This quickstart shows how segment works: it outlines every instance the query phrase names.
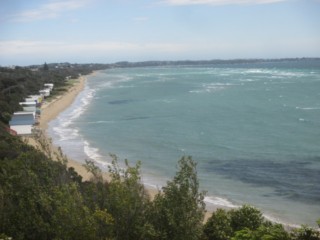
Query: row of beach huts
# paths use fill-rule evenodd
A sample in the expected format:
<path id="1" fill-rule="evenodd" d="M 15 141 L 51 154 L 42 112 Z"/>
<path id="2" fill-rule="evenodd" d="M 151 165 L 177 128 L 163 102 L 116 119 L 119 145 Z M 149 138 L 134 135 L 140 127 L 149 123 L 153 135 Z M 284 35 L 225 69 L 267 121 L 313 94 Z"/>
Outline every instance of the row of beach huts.
<path id="1" fill-rule="evenodd" d="M 39 123 L 39 119 L 41 114 L 41 106 L 43 103 L 45 98 L 49 97 L 53 89 L 54 85 L 53 83 L 45 83 L 43 89 L 39 91 L 39 95 L 31 95 L 25 98 L 24 102 L 19 102 L 23 110 L 22 111 L 14 112 L 11 119 L 9 123 L 10 129 L 10 133 L 14 135 L 29 136 L 33 134 L 34 127 Z"/>

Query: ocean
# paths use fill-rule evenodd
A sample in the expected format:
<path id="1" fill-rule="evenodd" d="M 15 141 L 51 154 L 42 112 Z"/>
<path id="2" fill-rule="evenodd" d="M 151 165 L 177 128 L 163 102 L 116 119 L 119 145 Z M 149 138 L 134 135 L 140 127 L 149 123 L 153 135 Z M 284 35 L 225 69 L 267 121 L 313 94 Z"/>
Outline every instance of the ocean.
<path id="1" fill-rule="evenodd" d="M 197 168 L 201 189 L 207 191 L 205 200 L 209 211 L 214 204 L 223 207 L 235 207 L 244 204 L 250 204 L 262 210 L 269 219 L 292 225 L 308 224 L 314 226 L 320 216 L 320 60 L 305 60 L 274 62 L 186 66 L 115 68 L 100 71 L 89 77 L 84 91 L 80 93 L 73 104 L 57 118 L 50 122 L 48 131 L 55 145 L 59 145 L 68 156 L 81 162 L 85 159 L 92 159 L 105 171 L 110 161 L 109 153 L 115 154 L 121 159 L 128 159 L 131 164 L 141 161 L 143 181 L 147 185 L 159 188 L 175 175 L 177 162 L 183 155 L 190 155 L 198 164 Z"/>

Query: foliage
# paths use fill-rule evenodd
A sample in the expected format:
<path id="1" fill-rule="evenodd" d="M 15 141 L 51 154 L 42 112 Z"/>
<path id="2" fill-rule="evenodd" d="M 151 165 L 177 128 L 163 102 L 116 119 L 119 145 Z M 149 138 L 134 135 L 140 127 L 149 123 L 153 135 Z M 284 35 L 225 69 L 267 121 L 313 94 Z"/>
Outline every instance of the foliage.
<path id="1" fill-rule="evenodd" d="M 2 234 L 0 234 L 0 240 L 12 240 L 12 238 L 7 236 L 8 235 Z"/>
<path id="2" fill-rule="evenodd" d="M 114 237 L 117 239 L 145 239 L 146 235 L 148 235 L 147 226 L 146 211 L 147 207 L 150 203 L 150 198 L 141 182 L 140 169 L 141 164 L 139 162 L 133 167 L 128 164 L 128 161 L 125 161 L 125 168 L 120 168 L 116 155 L 111 155 L 113 159 L 112 164 L 109 168 L 109 172 L 111 177 L 107 190 L 108 196 L 106 200 L 107 208 L 114 220 Z"/>
<path id="3" fill-rule="evenodd" d="M 231 220 L 230 224 L 233 230 L 236 231 L 241 230 L 245 228 L 247 228 L 251 230 L 255 230 L 261 225 L 263 221 L 263 217 L 261 212 L 257 209 L 253 207 L 248 205 L 245 205 L 238 209 L 232 209 L 230 212 L 230 216 Z"/>
<path id="4" fill-rule="evenodd" d="M 174 240 L 181 239 L 199 239 L 202 233 L 202 225 L 205 209 L 205 205 L 203 201 L 204 197 L 204 193 L 199 191 L 199 185 L 196 168 L 196 163 L 189 157 L 183 157 L 178 163 L 178 170 L 173 180 L 167 182 L 167 186 L 163 187 L 163 192 L 157 194 L 153 202 L 151 213 L 153 217 L 151 220 L 156 233 L 157 239 L 170 239 Z"/>
<path id="5" fill-rule="evenodd" d="M 0 145 L 5 147 L 0 149 L 0 232 L 13 237 L 13 239 L 89 239 L 94 239 L 97 226 L 97 221 L 88 207 L 84 204 L 83 197 L 80 191 L 79 184 L 79 177 L 75 172 L 67 169 L 65 164 L 50 159 L 44 154 L 38 150 L 32 147 L 27 145 L 18 138 L 4 134 L 0 141 Z M 5 146 L 6 142 L 10 146 Z"/>
<path id="6" fill-rule="evenodd" d="M 203 225 L 204 207 L 204 193 L 199 191 L 199 185 L 196 168 L 196 163 L 189 157 L 183 157 L 178 163 L 178 169 L 173 179 L 166 184 L 152 202 L 141 181 L 141 163 L 131 166 L 126 160 L 123 168 L 119 166 L 117 157 L 113 155 L 113 160 L 109 169 L 110 177 L 109 181 L 104 181 L 101 175 L 101 170 L 91 161 L 87 161 L 87 168 L 96 176 L 90 181 L 84 181 L 72 167 L 68 169 L 62 153 L 56 156 L 48 152 L 48 143 L 44 142 L 38 150 L 0 129 L 0 239 L 129 239 L 177 239 L 230 240 L 320 240 L 319 231 L 306 226 L 287 232 L 282 225 L 268 222 L 262 217 L 262 213 L 254 207 L 245 205 L 238 209 L 226 210 L 218 209 Z M 53 161 L 54 156 L 58 161 Z"/>
<path id="7" fill-rule="evenodd" d="M 291 234 L 291 239 L 294 240 L 320 240 L 320 232 L 310 227 L 306 226 L 300 226 L 302 227 L 298 229 L 294 229 Z"/>
<path id="8" fill-rule="evenodd" d="M 44 67 L 43 65 L 43 70 L 46 71 L 50 70 L 49 69 L 49 67 L 47 63 L 45 61 Z"/>
<path id="9" fill-rule="evenodd" d="M 34 94 L 38 94 L 38 91 L 43 88 L 44 83 L 52 83 L 56 86 L 51 94 L 59 94 L 58 90 L 62 88 L 68 84 L 67 78 L 77 78 L 81 75 L 88 74 L 95 70 L 104 69 L 108 68 L 108 65 L 96 64 L 48 64 L 46 63 L 41 66 L 20 67 L 10 68 L 0 67 L 0 121 L 6 124 L 8 124 L 10 117 L 13 112 L 21 110 L 20 102 L 29 95 Z"/>
<path id="10" fill-rule="evenodd" d="M 85 164 L 83 165 L 86 169 L 89 172 L 93 175 L 93 179 L 92 180 L 100 182 L 103 180 L 102 175 L 101 169 L 95 165 L 93 161 L 91 160 L 85 160 Z"/>
<path id="11" fill-rule="evenodd" d="M 231 226 L 231 218 L 230 213 L 223 209 L 217 209 L 207 221 L 205 225 L 204 226 L 203 233 L 205 237 L 205 239 L 212 240 L 229 240 L 233 234 L 233 230 Z"/>
<path id="12" fill-rule="evenodd" d="M 204 232 L 204 239 L 211 240 L 229 240 L 227 239 L 236 240 L 288 240 L 290 239 L 288 231 L 287 233 L 283 226 L 279 224 L 274 224 L 270 222 L 264 220 L 261 212 L 257 209 L 247 205 L 245 205 L 240 208 L 227 211 L 227 210 L 218 209 L 208 220 L 204 227 L 203 234 Z"/>

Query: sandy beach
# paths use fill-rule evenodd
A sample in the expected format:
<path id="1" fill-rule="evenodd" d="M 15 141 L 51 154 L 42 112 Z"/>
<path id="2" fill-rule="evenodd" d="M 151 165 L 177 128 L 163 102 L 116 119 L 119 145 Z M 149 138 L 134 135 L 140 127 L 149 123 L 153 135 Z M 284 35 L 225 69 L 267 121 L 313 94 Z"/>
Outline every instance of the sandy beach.
<path id="1" fill-rule="evenodd" d="M 48 123 L 56 118 L 62 112 L 68 108 L 73 102 L 79 93 L 84 89 L 87 80 L 87 76 L 82 76 L 77 79 L 73 81 L 72 85 L 69 87 L 68 91 L 61 95 L 57 96 L 49 101 L 44 103 L 41 108 L 41 116 L 39 120 L 39 127 L 50 146 L 52 153 L 57 152 L 59 147 L 52 144 L 50 137 L 46 132 L 48 127 Z M 70 168 L 70 167 L 74 168 L 77 173 L 82 176 L 83 180 L 85 181 L 89 180 L 93 177 L 92 174 L 87 171 L 83 165 L 83 164 L 67 156 L 67 167 Z M 159 190 L 151 187 L 145 186 L 152 200 L 158 192 Z M 32 138 L 26 138 L 27 142 L 35 147 L 39 147 L 37 141 Z M 104 181 L 110 179 L 107 171 L 102 173 Z M 212 214 L 208 211 L 205 216 L 205 221 Z"/>
<path id="2" fill-rule="evenodd" d="M 86 80 L 87 80 L 87 76 L 82 76 L 77 79 L 72 81 L 72 85 L 69 87 L 68 91 L 61 95 L 55 97 L 44 103 L 41 108 L 41 116 L 39 120 L 39 127 L 45 137 L 47 142 L 51 143 L 50 138 L 51 137 L 47 135 L 46 131 L 48 127 L 48 123 L 52 120 L 56 118 L 59 114 L 70 106 L 73 102 L 79 93 L 84 89 Z M 68 168 L 73 167 L 78 174 L 82 176 L 84 180 L 89 180 L 92 176 L 84 167 L 81 163 L 67 157 L 68 160 L 67 165 Z M 28 138 L 27 140 L 29 144 L 37 147 L 39 143 L 32 138 Z M 52 153 L 57 152 L 59 146 L 55 146 L 51 144 L 50 148 L 51 148 Z M 108 178 L 107 174 L 104 174 L 104 178 Z"/>
<path id="3" fill-rule="evenodd" d="M 42 105 L 41 110 L 41 115 L 38 126 L 41 131 L 42 132 L 46 142 L 50 143 L 50 148 L 52 152 L 52 156 L 54 156 L 54 153 L 58 151 L 59 146 L 53 145 L 50 138 L 47 133 L 48 123 L 56 118 L 62 112 L 68 108 L 73 102 L 76 98 L 79 93 L 84 89 L 88 76 L 95 74 L 95 71 L 92 74 L 84 76 L 79 77 L 78 79 L 72 80 L 73 81 L 67 92 L 57 96 L 47 101 Z M 67 156 L 66 156 L 68 160 L 67 165 L 68 168 L 72 167 L 80 175 L 81 175 L 84 181 L 90 180 L 92 178 L 92 174 L 87 171 L 83 165 L 83 164 Z M 158 192 L 158 190 L 150 187 L 146 187 L 152 199 Z M 40 146 L 34 138 L 27 138 L 26 141 L 30 144 L 36 147 Z M 106 172 L 102 173 L 104 180 L 108 180 L 110 175 Z"/>

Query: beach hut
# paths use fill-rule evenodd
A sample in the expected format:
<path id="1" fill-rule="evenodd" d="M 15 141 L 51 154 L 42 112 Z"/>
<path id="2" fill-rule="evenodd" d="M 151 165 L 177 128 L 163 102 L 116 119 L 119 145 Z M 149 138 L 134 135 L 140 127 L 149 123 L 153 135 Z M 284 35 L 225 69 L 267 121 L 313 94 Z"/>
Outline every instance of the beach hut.
<path id="1" fill-rule="evenodd" d="M 39 104 L 41 104 L 43 100 L 43 96 L 41 95 L 29 95 L 28 98 L 30 98 L 37 102 Z"/>
<path id="2" fill-rule="evenodd" d="M 52 83 L 46 83 L 45 82 L 44 87 L 50 89 L 51 92 L 54 86 L 54 84 Z"/>
<path id="3" fill-rule="evenodd" d="M 43 95 L 45 97 L 51 96 L 50 95 L 50 89 L 43 89 L 38 92 Z"/>
<path id="4" fill-rule="evenodd" d="M 37 103 L 35 102 L 21 102 L 19 103 L 22 107 L 24 112 L 36 112 L 37 110 Z"/>
<path id="5" fill-rule="evenodd" d="M 25 97 L 25 102 L 32 102 L 37 103 L 37 101 L 33 98 L 28 98 L 30 97 L 26 98 Z"/>
<path id="6" fill-rule="evenodd" d="M 26 112 L 36 112 L 37 110 L 36 106 L 25 106 L 24 108 L 23 106 L 23 111 Z"/>
<path id="7" fill-rule="evenodd" d="M 16 135 L 23 136 L 28 136 L 32 135 L 32 131 L 33 127 L 32 125 L 13 125 L 15 126 L 10 126 L 10 132 L 14 132 Z"/>
<path id="8" fill-rule="evenodd" d="M 35 112 L 15 112 L 12 117 L 11 121 L 9 123 L 10 126 L 21 125 L 34 125 L 36 122 Z"/>
<path id="9" fill-rule="evenodd" d="M 16 132 L 18 136 L 19 135 L 31 135 L 33 126 L 36 122 L 35 112 L 15 112 L 12 117 L 11 121 L 9 123 L 10 129 Z"/>

